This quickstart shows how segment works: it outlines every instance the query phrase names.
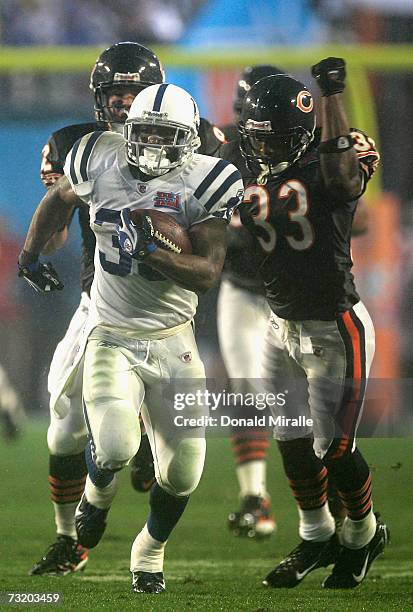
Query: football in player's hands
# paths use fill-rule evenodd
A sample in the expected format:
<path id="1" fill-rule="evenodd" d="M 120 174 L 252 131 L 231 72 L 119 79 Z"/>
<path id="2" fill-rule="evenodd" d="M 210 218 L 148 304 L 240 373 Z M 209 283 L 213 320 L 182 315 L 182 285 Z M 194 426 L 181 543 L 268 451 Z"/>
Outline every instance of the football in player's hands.
<path id="1" fill-rule="evenodd" d="M 149 209 L 130 210 L 130 219 L 136 227 L 141 228 L 145 226 L 145 217 L 149 217 L 151 221 L 154 232 L 153 239 L 158 246 L 165 249 L 170 250 L 176 253 L 188 254 L 192 254 L 192 245 L 187 231 L 176 220 L 171 214 L 157 210 Z"/>
<path id="2" fill-rule="evenodd" d="M 321 90 L 323 96 L 327 97 L 343 91 L 345 87 L 345 79 L 346 75 L 345 62 L 344 58 L 328 57 L 313 66 L 311 70 L 312 75 L 316 80 Z"/>

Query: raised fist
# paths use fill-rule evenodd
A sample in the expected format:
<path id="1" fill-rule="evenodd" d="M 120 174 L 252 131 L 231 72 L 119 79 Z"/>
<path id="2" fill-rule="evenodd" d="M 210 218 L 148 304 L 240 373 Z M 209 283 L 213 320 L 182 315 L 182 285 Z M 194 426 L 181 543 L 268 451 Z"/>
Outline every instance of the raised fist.
<path id="1" fill-rule="evenodd" d="M 345 60 L 341 58 L 330 57 L 322 60 L 313 66 L 311 70 L 312 75 L 316 80 L 321 90 L 323 96 L 328 96 L 340 93 L 344 90 L 345 86 L 346 69 L 345 68 Z"/>

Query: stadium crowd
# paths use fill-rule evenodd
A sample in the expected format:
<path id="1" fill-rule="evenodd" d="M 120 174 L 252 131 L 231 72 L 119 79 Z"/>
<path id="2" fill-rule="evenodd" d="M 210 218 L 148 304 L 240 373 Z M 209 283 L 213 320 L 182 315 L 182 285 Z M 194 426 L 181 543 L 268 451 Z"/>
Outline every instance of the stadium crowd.
<path id="1" fill-rule="evenodd" d="M 181 36 L 186 22 L 202 2 L 201 0 L 119 0 L 115 3 L 110 0 L 74 0 L 68 3 L 63 0 L 4 0 L 0 7 L 0 45 L 99 45 L 111 40 L 129 40 L 143 42 L 173 42 Z"/>

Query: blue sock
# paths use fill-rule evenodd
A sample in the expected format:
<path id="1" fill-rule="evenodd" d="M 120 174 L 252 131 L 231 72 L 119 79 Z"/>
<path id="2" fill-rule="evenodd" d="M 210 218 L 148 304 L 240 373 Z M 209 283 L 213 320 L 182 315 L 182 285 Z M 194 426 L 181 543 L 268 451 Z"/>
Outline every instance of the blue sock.
<path id="1" fill-rule="evenodd" d="M 109 485 L 114 477 L 113 471 L 98 469 L 93 459 L 91 447 L 91 441 L 89 441 L 85 449 L 85 453 L 86 463 L 88 471 L 89 476 L 95 486 L 99 488 L 103 488 Z"/>
<path id="2" fill-rule="evenodd" d="M 169 494 L 156 483 L 152 487 L 150 493 L 150 512 L 147 524 L 148 531 L 152 537 L 159 541 L 164 542 L 167 540 L 171 532 L 179 520 L 189 500 L 189 496 L 179 497 L 175 497 Z"/>

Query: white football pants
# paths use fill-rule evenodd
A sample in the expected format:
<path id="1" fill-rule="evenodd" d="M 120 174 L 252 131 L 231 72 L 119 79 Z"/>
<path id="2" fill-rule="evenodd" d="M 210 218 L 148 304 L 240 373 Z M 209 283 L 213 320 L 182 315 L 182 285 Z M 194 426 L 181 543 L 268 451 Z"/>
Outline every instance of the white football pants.
<path id="1" fill-rule="evenodd" d="M 261 378 L 261 363 L 265 337 L 271 310 L 267 303 L 265 296 L 259 295 L 235 285 L 227 279 L 222 279 L 218 300 L 217 321 L 220 348 L 222 356 L 229 378 L 233 379 L 252 380 Z"/>
<path id="2" fill-rule="evenodd" d="M 84 420 L 82 404 L 82 394 L 83 362 L 81 362 L 70 385 L 60 397 L 58 401 L 64 405 L 65 418 L 58 418 L 54 409 L 50 405 L 50 423 L 47 436 L 49 450 L 52 455 L 63 456 L 79 454 L 84 450 L 87 442 L 87 431 Z M 72 363 L 76 356 L 76 352 L 79 346 L 79 338 L 88 316 L 90 300 L 89 296 L 84 291 L 80 303 L 71 320 L 64 338 L 59 342 L 54 353 L 50 367 L 48 379 L 48 389 L 52 396 L 56 385 L 68 378 Z"/>
<path id="3" fill-rule="evenodd" d="M 375 349 L 374 327 L 368 312 L 362 302 L 358 302 L 354 307 L 335 320 L 327 321 L 286 321 L 272 314 L 266 337 L 263 364 L 263 376 L 267 390 L 278 393 L 285 393 L 285 405 L 271 407 L 274 418 L 281 417 L 274 428 L 274 438 L 281 440 L 287 440 L 314 435 L 314 449 L 318 457 L 322 459 L 333 444 L 336 452 L 343 453 L 354 448 L 356 431 L 361 417 L 367 381 Z M 306 424 L 298 418 L 313 419 L 313 425 Z M 298 423 L 288 422 L 284 419 L 296 419 Z M 284 346 L 284 351 L 279 350 L 280 340 Z"/>
<path id="4" fill-rule="evenodd" d="M 139 340 L 112 333 L 97 327 L 89 336 L 85 354 L 83 384 L 85 418 L 91 438 L 93 458 L 98 468 L 117 471 L 127 465 L 137 452 L 140 442 L 139 412 L 141 412 L 153 453 L 156 478 L 160 486 L 171 494 L 177 496 L 188 496 L 197 486 L 202 473 L 205 455 L 205 430 L 204 426 L 180 427 L 175 425 L 174 417 L 183 413 L 174 411 L 173 393 L 203 393 L 205 386 L 205 373 L 190 325 L 174 335 L 160 340 Z M 196 402 L 184 410 L 183 416 L 196 419 L 205 415 L 205 406 Z"/>

